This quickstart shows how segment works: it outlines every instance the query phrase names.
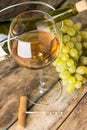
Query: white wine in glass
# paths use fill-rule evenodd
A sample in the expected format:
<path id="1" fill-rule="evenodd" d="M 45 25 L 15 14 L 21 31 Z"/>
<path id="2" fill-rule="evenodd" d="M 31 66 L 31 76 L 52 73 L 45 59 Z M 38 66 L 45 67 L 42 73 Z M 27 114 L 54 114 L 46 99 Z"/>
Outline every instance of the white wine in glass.
<path id="1" fill-rule="evenodd" d="M 43 74 L 42 70 L 55 60 L 59 53 L 60 53 L 62 42 L 62 38 L 60 32 L 57 27 L 54 21 L 51 16 L 47 13 L 43 11 L 37 10 L 29 10 L 31 11 L 27 11 L 20 14 L 13 20 L 10 26 L 10 29 L 8 37 L 8 47 L 11 54 L 14 58 L 20 65 L 29 69 L 35 69 L 39 70 L 39 83 L 35 89 L 36 89 L 31 92 L 31 94 L 38 93 L 42 93 L 47 90 L 47 89 L 56 79 L 52 76 L 47 75 L 43 75 Z M 58 86 L 58 90 L 57 94 L 55 98 L 53 96 L 52 102 L 54 102 L 59 96 L 61 92 L 61 85 L 59 82 Z M 44 100 L 44 103 L 45 105 L 50 104 L 50 101 Z M 32 99 L 31 100 L 32 102 Z"/>

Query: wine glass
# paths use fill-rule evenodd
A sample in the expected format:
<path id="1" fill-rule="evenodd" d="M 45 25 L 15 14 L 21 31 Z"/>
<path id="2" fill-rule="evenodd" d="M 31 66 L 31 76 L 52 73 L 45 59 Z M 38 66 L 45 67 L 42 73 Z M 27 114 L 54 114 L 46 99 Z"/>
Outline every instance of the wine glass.
<path id="1" fill-rule="evenodd" d="M 38 70 L 39 72 L 39 77 L 36 77 L 36 81 L 35 82 L 37 81 L 35 88 L 33 90 L 30 95 L 35 95 L 39 93 L 43 93 L 48 90 L 48 86 L 49 87 L 57 80 L 53 77 L 55 76 L 45 75 L 43 74 L 43 70 L 44 68 L 49 66 L 56 58 L 60 52 L 62 43 L 62 37 L 60 31 L 56 25 L 53 19 L 48 13 L 43 11 L 45 8 L 54 10 L 54 8 L 49 5 L 45 3 L 41 2 L 30 1 L 30 4 L 31 5 L 42 5 L 46 7 L 41 10 L 42 9 L 35 9 L 34 10 L 35 6 L 31 6 L 34 9 L 32 9 L 28 11 L 24 11 L 23 13 L 19 13 L 13 20 L 10 26 L 10 28 L 8 36 L 8 48 L 10 53 L 17 62 L 19 64 L 22 66 L 27 68 L 30 69 Z M 51 95 L 51 100 L 45 100 L 45 97 L 43 104 L 37 104 L 40 105 L 47 105 L 56 101 L 60 96 L 62 90 L 60 82 L 59 81 L 57 88 L 57 95 L 53 97 Z M 13 5 L 12 7 L 16 7 L 16 6 L 29 4 L 29 3 L 25 2 L 17 5 Z M 30 102 L 34 103 L 31 98 L 30 101 Z"/>

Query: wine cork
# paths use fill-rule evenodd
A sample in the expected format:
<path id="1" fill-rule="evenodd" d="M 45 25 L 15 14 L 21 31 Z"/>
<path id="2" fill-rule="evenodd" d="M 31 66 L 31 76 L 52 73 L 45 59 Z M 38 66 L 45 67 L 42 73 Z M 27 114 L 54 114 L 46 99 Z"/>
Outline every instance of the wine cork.
<path id="1" fill-rule="evenodd" d="M 22 96 L 20 99 L 20 104 L 18 114 L 18 124 L 17 125 L 23 128 L 25 128 L 25 123 L 26 117 L 27 103 L 27 97 L 26 96 Z"/>
<path id="2" fill-rule="evenodd" d="M 78 12 L 81 12 L 87 10 L 87 0 L 82 0 L 78 2 L 75 4 L 75 5 Z"/>

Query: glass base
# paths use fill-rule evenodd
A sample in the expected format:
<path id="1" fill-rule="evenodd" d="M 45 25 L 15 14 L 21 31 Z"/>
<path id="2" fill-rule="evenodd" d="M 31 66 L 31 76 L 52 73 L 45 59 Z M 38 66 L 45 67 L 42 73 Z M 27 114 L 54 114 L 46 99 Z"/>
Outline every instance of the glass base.
<path id="1" fill-rule="evenodd" d="M 39 78 L 35 79 L 34 81 L 35 85 L 34 83 L 34 88 L 32 90 L 30 94 L 30 100 L 29 98 L 30 103 L 32 103 L 36 105 L 42 106 L 43 105 L 49 105 L 56 102 L 60 97 L 62 92 L 62 87 L 60 79 L 56 79 L 55 77 L 47 75 L 43 75 L 43 81 L 41 82 Z M 37 100 L 39 101 L 35 102 L 36 98 Z"/>

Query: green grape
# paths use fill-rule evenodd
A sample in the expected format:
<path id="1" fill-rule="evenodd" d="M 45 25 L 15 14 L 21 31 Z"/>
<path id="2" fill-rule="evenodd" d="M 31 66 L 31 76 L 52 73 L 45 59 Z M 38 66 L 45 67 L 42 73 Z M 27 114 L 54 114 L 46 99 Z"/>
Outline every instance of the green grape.
<path id="1" fill-rule="evenodd" d="M 76 33 L 74 29 L 70 27 L 69 29 L 68 27 L 67 34 L 71 36 L 75 36 Z"/>
<path id="2" fill-rule="evenodd" d="M 59 72 L 59 75 L 62 80 L 62 84 L 67 87 L 66 88 L 69 94 L 70 93 L 74 92 L 77 89 L 81 88 L 84 83 L 87 83 L 87 29 L 81 31 L 81 27 L 82 27 L 81 23 L 78 23 L 74 24 L 72 20 L 68 19 L 67 19 L 65 20 L 64 21 L 64 25 L 61 30 L 62 34 L 62 41 L 63 41 L 62 45 L 61 52 L 57 58 L 53 63 L 53 64 L 55 67 L 57 72 Z"/>
<path id="3" fill-rule="evenodd" d="M 69 19 L 65 19 L 64 21 L 64 25 L 66 25 L 68 27 L 72 27 L 73 25 L 73 21 Z"/>
<path id="4" fill-rule="evenodd" d="M 70 49 L 68 46 L 64 45 L 62 48 L 62 52 L 65 53 L 69 53 Z"/>
<path id="5" fill-rule="evenodd" d="M 84 42 L 82 43 L 83 47 L 87 49 L 87 42 Z"/>
<path id="6" fill-rule="evenodd" d="M 81 27 L 82 29 L 82 24 L 79 22 L 75 24 L 74 23 L 73 28 L 74 28 L 76 32 L 80 31 Z"/>
<path id="7" fill-rule="evenodd" d="M 68 27 L 64 25 L 63 26 L 61 30 L 63 34 L 66 34 L 68 29 Z"/>
<path id="8" fill-rule="evenodd" d="M 64 35 L 63 38 L 63 43 L 69 42 L 70 40 L 70 36 L 68 35 Z"/>
<path id="9" fill-rule="evenodd" d="M 74 43 L 78 42 L 77 41 L 77 39 L 74 35 L 73 37 L 71 37 L 70 41 Z"/>
<path id="10" fill-rule="evenodd" d="M 78 51 L 76 49 L 72 48 L 71 50 L 70 48 L 70 55 L 73 57 L 77 58 L 78 56 Z"/>
<path id="11" fill-rule="evenodd" d="M 54 66 L 57 66 L 62 64 L 62 60 L 58 57 L 57 58 L 53 63 Z"/>
<path id="12" fill-rule="evenodd" d="M 56 66 L 56 71 L 61 73 L 66 70 L 66 65 L 62 64 L 61 66 L 57 65 L 59 66 Z"/>
<path id="13" fill-rule="evenodd" d="M 72 65 L 72 66 L 67 69 L 71 72 L 69 73 L 73 73 L 71 74 L 75 73 L 76 69 L 76 66 L 74 65 Z"/>
<path id="14" fill-rule="evenodd" d="M 78 89 L 82 87 L 82 81 L 76 81 L 75 86 L 76 89 Z"/>
<path id="15" fill-rule="evenodd" d="M 56 66 L 55 64 L 56 68 L 56 71 L 59 72 L 64 72 L 62 71 L 66 70 L 67 67 L 66 62 L 58 58 L 56 61 Z"/>
<path id="16" fill-rule="evenodd" d="M 69 55 L 66 53 L 61 53 L 60 55 L 60 59 L 64 60 L 62 61 L 67 61 L 69 59 Z"/>
<path id="17" fill-rule="evenodd" d="M 87 31 L 81 31 L 81 33 L 82 39 L 86 41 L 87 43 Z"/>
<path id="18" fill-rule="evenodd" d="M 62 74 L 61 72 L 59 76 L 63 79 L 69 79 L 70 75 L 70 72 L 66 70 L 62 72 Z"/>
<path id="19" fill-rule="evenodd" d="M 61 65 L 66 63 L 58 57 L 56 60 L 56 65 Z"/>
<path id="20" fill-rule="evenodd" d="M 83 56 L 80 58 L 80 60 L 83 65 L 87 65 L 87 57 Z"/>
<path id="21" fill-rule="evenodd" d="M 87 68 L 84 66 L 78 66 L 76 70 L 76 73 L 83 74 L 87 74 Z"/>
<path id="22" fill-rule="evenodd" d="M 76 36 L 77 42 L 81 42 L 82 40 L 82 38 L 80 34 L 77 34 Z"/>
<path id="23" fill-rule="evenodd" d="M 72 67 L 70 66 L 74 65 L 74 60 L 70 59 L 68 59 L 66 63 L 68 65 L 66 66 Z"/>
<path id="24" fill-rule="evenodd" d="M 79 60 L 79 55 L 78 53 L 77 57 L 73 57 L 74 60 L 77 65 Z"/>
<path id="25" fill-rule="evenodd" d="M 66 47 L 67 46 L 70 48 L 74 48 L 74 43 L 70 41 L 66 43 Z"/>
<path id="26" fill-rule="evenodd" d="M 83 53 L 83 50 L 82 49 L 78 51 L 79 58 Z"/>
<path id="27" fill-rule="evenodd" d="M 67 89 L 68 94 L 69 93 L 73 93 L 75 90 L 75 86 L 71 84 L 68 84 Z"/>
<path id="28" fill-rule="evenodd" d="M 78 81 L 82 81 L 83 80 L 83 76 L 80 74 L 76 73 L 75 76 Z"/>
<path id="29" fill-rule="evenodd" d="M 68 80 L 69 84 L 75 84 L 76 80 L 77 79 L 73 76 L 70 76 Z"/>
<path id="30" fill-rule="evenodd" d="M 77 42 L 75 45 L 75 47 L 78 51 L 82 49 L 82 44 Z"/>
<path id="31" fill-rule="evenodd" d="M 87 83 L 87 79 L 85 75 L 83 79 L 83 84 Z"/>

